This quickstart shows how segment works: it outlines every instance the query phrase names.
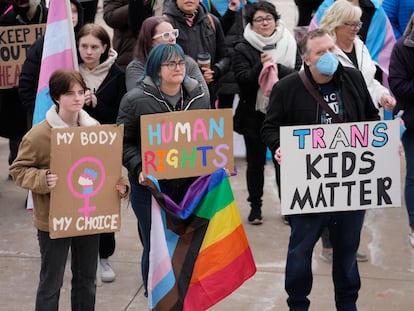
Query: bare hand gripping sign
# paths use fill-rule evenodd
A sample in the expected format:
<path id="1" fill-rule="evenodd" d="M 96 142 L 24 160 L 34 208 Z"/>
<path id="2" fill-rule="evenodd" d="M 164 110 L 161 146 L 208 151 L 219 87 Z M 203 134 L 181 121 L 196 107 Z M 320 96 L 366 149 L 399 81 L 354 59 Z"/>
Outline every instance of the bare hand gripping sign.
<path id="1" fill-rule="evenodd" d="M 123 126 L 107 125 L 100 126 L 52 129 L 51 171 L 59 176 L 58 185 L 51 191 L 51 206 L 49 218 L 50 234 L 51 238 L 57 238 L 92 234 L 104 232 L 114 232 L 120 230 L 120 200 L 115 186 L 121 176 L 122 164 L 122 148 Z"/>
<path id="2" fill-rule="evenodd" d="M 282 158 L 281 169 L 281 181 L 282 215 L 356 210 L 386 207 L 401 207 L 400 161 L 399 148 L 399 121 L 395 121 L 365 122 L 307 126 L 281 127 L 280 137 Z"/>
<path id="3" fill-rule="evenodd" d="M 145 175 L 151 175 L 159 179 L 168 179 L 197 176 L 209 174 L 220 168 L 228 168 L 232 173 L 234 169 L 233 146 L 233 136 L 232 109 L 218 109 L 216 110 L 195 110 L 153 114 L 141 116 L 141 140 L 142 170 Z"/>

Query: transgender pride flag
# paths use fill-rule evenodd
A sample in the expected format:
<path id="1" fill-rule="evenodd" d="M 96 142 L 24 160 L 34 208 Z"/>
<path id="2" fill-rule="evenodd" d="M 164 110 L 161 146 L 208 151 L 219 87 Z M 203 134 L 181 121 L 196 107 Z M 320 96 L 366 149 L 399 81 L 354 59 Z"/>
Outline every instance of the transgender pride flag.
<path id="1" fill-rule="evenodd" d="M 45 119 L 46 112 L 53 104 L 52 100 L 49 95 L 49 89 L 48 85 L 51 74 L 58 69 L 78 69 L 78 65 L 75 40 L 74 32 L 74 28 L 72 23 L 70 1 L 68 0 L 52 0 L 50 4 L 44 41 L 41 66 L 37 94 L 33 119 L 33 124 L 36 124 Z"/>

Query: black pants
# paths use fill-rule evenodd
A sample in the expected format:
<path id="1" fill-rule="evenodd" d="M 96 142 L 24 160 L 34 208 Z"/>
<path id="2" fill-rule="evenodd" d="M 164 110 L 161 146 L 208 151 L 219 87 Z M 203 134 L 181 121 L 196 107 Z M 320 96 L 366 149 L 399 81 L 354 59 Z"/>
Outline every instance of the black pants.
<path id="1" fill-rule="evenodd" d="M 267 148 L 261 140 L 258 132 L 257 137 L 249 135 L 244 135 L 244 138 L 246 150 L 246 155 L 247 165 L 246 176 L 248 192 L 248 201 L 250 202 L 251 208 L 260 208 L 262 205 L 262 201 L 264 182 L 264 169 L 266 162 L 266 156 Z M 273 163 L 275 167 L 275 178 L 278 189 L 279 197 L 280 199 L 280 167 L 274 159 L 272 154 Z"/>
<path id="2" fill-rule="evenodd" d="M 105 259 L 113 255 L 113 254 L 115 250 L 115 234 L 116 233 L 113 232 L 109 233 L 102 233 L 99 235 L 100 239 L 99 248 L 99 257 L 101 258 L 105 258 Z"/>
<path id="3" fill-rule="evenodd" d="M 19 145 L 21 141 L 22 140 L 19 140 L 9 139 L 9 155 L 8 162 L 10 166 L 16 158 L 17 156 Z"/>

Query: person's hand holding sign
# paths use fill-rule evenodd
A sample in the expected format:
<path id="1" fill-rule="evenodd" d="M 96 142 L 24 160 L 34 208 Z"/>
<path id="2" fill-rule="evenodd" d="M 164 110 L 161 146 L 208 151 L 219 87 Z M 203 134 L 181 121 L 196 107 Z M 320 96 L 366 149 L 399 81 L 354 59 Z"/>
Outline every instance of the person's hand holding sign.
<path id="1" fill-rule="evenodd" d="M 58 180 L 58 176 L 56 174 L 52 174 L 49 169 L 48 171 L 47 169 L 46 174 L 46 178 L 47 186 L 50 188 L 54 188 L 56 185 Z"/>
<path id="2" fill-rule="evenodd" d="M 280 166 L 281 162 L 281 156 L 280 147 L 276 149 L 274 156 L 275 159 Z"/>

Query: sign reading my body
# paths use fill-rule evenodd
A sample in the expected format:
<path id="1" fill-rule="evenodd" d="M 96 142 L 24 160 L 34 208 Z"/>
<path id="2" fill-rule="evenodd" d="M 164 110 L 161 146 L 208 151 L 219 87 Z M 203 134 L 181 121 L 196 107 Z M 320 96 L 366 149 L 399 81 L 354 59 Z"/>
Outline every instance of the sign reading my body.
<path id="1" fill-rule="evenodd" d="M 105 131 L 99 131 L 95 132 L 80 132 L 79 137 L 81 146 L 92 144 L 93 145 L 98 144 L 102 145 L 107 144 L 112 145 L 115 140 L 117 136 L 117 132 Z M 71 144 L 75 136 L 75 132 L 67 132 L 65 133 L 58 133 L 56 138 L 57 142 L 57 145 L 64 144 Z"/>
<path id="2" fill-rule="evenodd" d="M 226 153 L 231 147 L 224 143 L 213 146 L 207 143 L 215 139 L 224 139 L 224 118 L 221 117 L 217 120 L 211 117 L 207 120 L 199 118 L 191 122 L 165 122 L 148 125 L 148 140 L 150 146 L 159 145 L 166 145 L 180 142 L 189 144 L 193 143 L 198 145 L 189 149 L 172 147 L 168 149 L 154 151 L 150 149 L 144 153 L 143 164 L 144 172 L 148 174 L 150 167 L 155 171 L 164 171 L 169 167 L 177 168 L 179 167 L 184 168 L 188 162 L 188 167 L 193 168 L 196 161 L 200 161 L 204 167 L 208 163 L 212 163 L 217 167 L 225 167 L 228 161 Z"/>

